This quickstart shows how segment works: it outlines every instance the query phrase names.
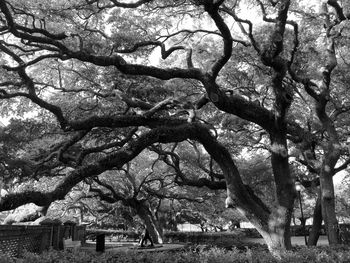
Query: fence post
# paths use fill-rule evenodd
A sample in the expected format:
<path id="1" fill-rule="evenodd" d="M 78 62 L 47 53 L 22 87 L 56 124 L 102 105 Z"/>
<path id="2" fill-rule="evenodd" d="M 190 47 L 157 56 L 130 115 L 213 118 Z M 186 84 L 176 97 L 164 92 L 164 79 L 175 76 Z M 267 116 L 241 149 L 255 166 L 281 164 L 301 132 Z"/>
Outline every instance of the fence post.
<path id="1" fill-rule="evenodd" d="M 20 256 L 22 254 L 23 250 L 24 239 L 22 238 L 20 238 L 17 242 L 17 248 L 16 257 Z M 20 226 L 19 225 L 20 229 L 22 235 L 22 237 L 24 233 L 25 235 L 25 226 Z"/>
<path id="2" fill-rule="evenodd" d="M 86 226 L 84 225 L 80 225 L 76 227 L 77 231 L 77 240 L 80 240 L 82 243 L 83 244 L 87 243 L 86 242 Z"/>
<path id="3" fill-rule="evenodd" d="M 40 244 L 39 251 L 37 252 L 41 253 L 45 250 L 47 250 L 51 247 L 52 241 L 53 227 L 51 226 L 42 226 L 46 228 L 42 229 L 41 242 Z"/>
<path id="4" fill-rule="evenodd" d="M 102 234 L 96 234 L 96 252 L 104 252 L 105 250 L 105 234 L 101 233 Z"/>
<path id="5" fill-rule="evenodd" d="M 68 220 L 69 221 L 63 222 L 64 226 L 68 226 L 66 227 L 69 228 L 69 237 L 73 240 L 71 241 L 75 241 L 77 240 L 76 227 L 76 223 L 72 221 Z M 67 237 L 66 235 L 65 237 Z"/>
<path id="6" fill-rule="evenodd" d="M 54 220 L 49 219 L 45 220 L 40 223 L 41 225 L 50 226 L 52 227 L 52 243 L 50 244 L 54 250 L 63 250 L 64 246 L 63 242 L 64 232 L 64 226 L 62 226 L 62 224 L 60 220 Z"/>

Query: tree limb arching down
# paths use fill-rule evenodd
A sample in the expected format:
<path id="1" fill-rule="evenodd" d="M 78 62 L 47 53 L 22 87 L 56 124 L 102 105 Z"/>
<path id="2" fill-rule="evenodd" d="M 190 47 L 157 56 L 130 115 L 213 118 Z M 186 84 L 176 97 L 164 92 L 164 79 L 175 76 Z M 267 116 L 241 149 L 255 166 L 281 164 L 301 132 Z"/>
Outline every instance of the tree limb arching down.
<path id="1" fill-rule="evenodd" d="M 0 89 L 1 109 L 7 111 L 9 116 L 34 116 L 12 120 L 8 126 L 1 129 L 3 181 L 10 187 L 16 177 L 16 184 L 22 185 L 44 180 L 53 181 L 46 190 L 32 188 L 11 192 L 0 199 L 0 211 L 10 210 L 31 202 L 45 207 L 57 200 L 62 200 L 76 185 L 98 178 L 108 172 L 120 170 L 131 163 L 145 150 L 153 150 L 163 161 L 164 168 L 173 173 L 173 184 L 227 189 L 226 206 L 241 212 L 260 232 L 272 253 L 278 257 L 281 251 L 291 248 L 290 226 L 295 196 L 295 175 L 291 169 L 291 150 L 299 152 L 295 162 L 320 175 L 321 192 L 329 194 L 322 203 L 327 225 L 334 228 L 332 193 L 332 178 L 338 168 L 346 169 L 347 152 L 343 147 L 339 134 L 348 134 L 348 125 L 344 120 L 349 108 L 346 100 L 341 104 L 332 91 L 331 77 L 337 61 L 335 49 L 337 40 L 344 50 L 341 33 L 347 34 L 346 13 L 337 1 L 324 2 L 321 7 L 323 19 L 304 19 L 313 9 L 304 10 L 302 5 L 286 1 L 238 1 L 123 1 L 48 1 L 46 6 L 34 1 L 9 1 L 0 1 L 1 62 Z M 239 171 L 234 160 L 239 154 L 234 152 L 235 148 L 251 148 L 254 155 L 263 150 L 270 160 L 275 193 L 274 204 L 265 204 L 251 188 L 243 183 L 245 177 Z M 210 157 L 210 162 L 199 162 L 199 167 L 208 177 L 201 178 L 199 173 L 189 179 L 177 163 L 184 161 L 178 151 L 185 142 L 198 143 L 205 154 Z M 326 30 L 326 37 L 329 44 L 323 53 L 321 46 L 301 45 L 301 41 L 308 33 L 307 23 L 318 30 Z M 320 83 L 314 75 L 317 58 L 324 54 L 325 60 Z M 256 25 L 240 11 L 252 7 L 262 19 Z M 327 142 L 323 157 L 310 156 Z M 289 19 L 291 12 L 301 15 L 295 22 Z M 346 55 L 338 70 L 346 70 Z M 328 8 L 336 10 L 336 19 L 330 16 Z M 319 35 L 311 34 L 307 41 L 318 40 Z M 347 81 L 337 75 L 334 80 L 343 84 Z M 324 160 L 322 167 L 314 167 L 317 160 Z M 154 225 L 148 221 L 147 227 Z"/>

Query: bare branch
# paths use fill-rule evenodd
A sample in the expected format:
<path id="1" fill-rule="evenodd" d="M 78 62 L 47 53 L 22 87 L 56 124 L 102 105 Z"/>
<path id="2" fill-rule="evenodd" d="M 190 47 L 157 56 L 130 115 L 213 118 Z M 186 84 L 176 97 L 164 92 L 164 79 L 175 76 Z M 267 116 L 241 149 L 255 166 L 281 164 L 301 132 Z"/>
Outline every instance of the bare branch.
<path id="1" fill-rule="evenodd" d="M 327 3 L 334 8 L 337 14 L 339 20 L 342 21 L 350 18 L 350 17 L 346 17 L 344 14 L 343 9 L 340 5 L 337 0 L 328 0 Z"/>
<path id="2" fill-rule="evenodd" d="M 211 74 L 214 79 L 216 78 L 222 68 L 223 68 L 230 58 L 232 53 L 233 41 L 230 30 L 225 22 L 218 12 L 219 7 L 208 3 L 206 4 L 205 5 L 205 9 L 213 20 L 221 33 L 223 38 L 223 52 L 222 56 L 218 59 L 216 61 L 213 65 L 211 69 Z"/>
<path id="3" fill-rule="evenodd" d="M 114 6 L 118 7 L 127 8 L 135 8 L 140 6 L 144 4 L 152 2 L 154 0 L 139 0 L 133 3 L 126 3 L 115 0 L 110 0 L 114 5 Z M 85 1 L 89 2 L 88 0 Z"/>
<path id="4" fill-rule="evenodd" d="M 231 9 L 223 5 L 222 10 L 228 14 L 232 17 L 233 17 L 235 21 L 237 21 L 243 34 L 248 36 L 249 39 L 251 44 L 257 52 L 258 53 L 260 53 L 260 48 L 253 35 L 253 25 L 251 21 L 249 20 L 242 19 L 237 16 L 234 9 Z M 247 33 L 246 31 L 242 24 L 247 24 L 248 26 L 249 31 Z"/>
<path id="5" fill-rule="evenodd" d="M 157 41 L 143 41 L 145 42 L 140 42 L 135 44 L 132 48 L 126 49 L 116 49 L 115 52 L 118 53 L 132 53 L 139 49 L 139 48 L 149 46 L 159 46 L 161 49 L 161 55 L 162 59 L 165 59 L 175 51 L 178 50 L 183 50 L 187 49 L 183 46 L 176 46 L 172 47 L 167 50 L 166 51 L 165 45 L 163 42 Z"/>

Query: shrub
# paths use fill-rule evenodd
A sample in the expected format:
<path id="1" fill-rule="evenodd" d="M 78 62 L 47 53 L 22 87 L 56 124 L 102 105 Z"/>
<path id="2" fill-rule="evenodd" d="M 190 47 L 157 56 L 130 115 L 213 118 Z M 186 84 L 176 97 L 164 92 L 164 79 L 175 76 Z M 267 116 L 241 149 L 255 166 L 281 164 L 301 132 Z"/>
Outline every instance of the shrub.
<path id="1" fill-rule="evenodd" d="M 346 263 L 350 262 L 350 251 L 348 247 L 342 246 L 330 247 L 326 247 L 298 248 L 294 251 L 290 251 L 286 252 L 283 256 L 283 262 L 288 262 L 292 263 L 293 262 L 306 263 L 310 262 L 325 263 Z"/>
<path id="2" fill-rule="evenodd" d="M 251 249 L 247 247 L 243 249 L 233 248 L 229 250 L 217 247 L 211 247 L 206 245 L 190 246 L 187 250 L 173 252 L 139 253 L 136 251 L 129 251 L 114 253 L 107 252 L 102 254 L 98 254 L 91 251 L 47 251 L 40 255 L 29 253 L 24 253 L 22 257 L 16 259 L 8 257 L 3 254 L 0 258 L 0 263 L 98 263 L 114 263 L 112 262 L 123 263 L 139 262 L 146 263 L 244 263 L 280 263 L 278 262 L 292 263 L 296 262 L 301 263 L 346 263 L 350 262 L 350 252 L 349 248 L 344 246 L 330 247 L 317 247 L 311 248 L 297 247 L 292 251 L 285 252 L 282 256 L 282 261 L 277 261 L 265 248 L 257 248 Z"/>

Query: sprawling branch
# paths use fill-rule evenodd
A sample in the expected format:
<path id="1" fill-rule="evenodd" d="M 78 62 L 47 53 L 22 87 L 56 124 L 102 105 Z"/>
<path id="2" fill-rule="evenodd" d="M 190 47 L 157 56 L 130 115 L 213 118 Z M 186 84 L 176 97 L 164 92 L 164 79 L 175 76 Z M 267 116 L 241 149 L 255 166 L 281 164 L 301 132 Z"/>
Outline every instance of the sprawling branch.
<path id="1" fill-rule="evenodd" d="M 129 8 L 135 8 L 145 4 L 148 3 L 152 2 L 154 0 L 139 0 L 135 2 L 131 3 L 125 3 L 120 1 L 114 0 L 110 0 L 116 7 Z M 89 0 L 87 0 L 88 3 Z"/>
<path id="2" fill-rule="evenodd" d="M 350 14 L 349 14 L 346 16 L 343 11 L 343 9 L 340 5 L 337 0 L 328 0 L 327 3 L 334 8 L 337 14 L 339 20 L 342 21 L 350 18 Z"/>
<path id="3" fill-rule="evenodd" d="M 40 106 L 41 107 L 46 109 L 55 115 L 57 119 L 61 125 L 62 129 L 66 127 L 67 122 L 63 114 L 62 110 L 58 107 L 45 101 L 37 96 L 35 89 L 35 85 L 33 81 L 28 75 L 23 67 L 20 67 L 16 70 L 19 76 L 22 80 L 23 85 L 27 87 L 28 91 L 28 94 L 24 93 L 14 93 L 12 96 L 23 96 L 28 98 L 33 102 Z M 13 58 L 17 63 L 21 65 L 25 63 L 24 62 L 20 57 L 13 53 L 10 49 L 5 46 L 1 44 L 0 45 L 0 50 L 4 52 Z M 11 96 L 12 95 L 11 94 L 5 94 L 4 92 L 4 95 Z M 0 5 L 1 7 L 1 2 Z"/>
<path id="4" fill-rule="evenodd" d="M 115 141 L 116 142 L 107 143 L 100 146 L 93 147 L 89 148 L 83 149 L 76 158 L 78 166 L 79 164 L 80 166 L 83 162 L 84 158 L 90 154 L 99 152 L 110 149 L 116 147 L 122 147 L 130 141 L 138 129 L 139 128 L 133 128 L 123 139 Z"/>
<path id="5" fill-rule="evenodd" d="M 94 116 L 83 119 L 84 120 L 72 121 L 70 124 L 70 130 L 87 130 L 91 129 L 95 127 L 102 127 L 117 128 L 128 127 L 145 126 L 153 128 L 159 126 L 163 126 L 163 125 L 176 127 L 174 126 L 180 125 L 186 123 L 186 121 L 181 119 L 171 118 L 154 117 L 150 117 L 139 115 L 125 116 L 127 115 L 118 115 L 114 116 Z"/>
<path id="6" fill-rule="evenodd" d="M 104 56 L 95 55 L 86 53 L 84 50 L 76 51 L 71 50 L 61 42 L 47 37 L 43 37 L 22 32 L 18 30 L 14 21 L 12 15 L 7 6 L 5 1 L 0 1 L 0 9 L 5 15 L 8 26 L 8 30 L 15 36 L 24 40 L 43 45 L 43 48 L 48 48 L 44 45 L 54 46 L 56 50 L 60 50 L 57 56 L 64 60 L 74 58 L 86 62 L 101 66 L 116 66 L 122 73 L 133 75 L 145 75 L 154 77 L 165 80 L 175 78 L 191 78 L 200 80 L 203 74 L 199 69 L 193 68 L 186 69 L 172 68 L 165 69 L 151 66 L 143 66 L 145 65 L 127 63 L 120 55 Z M 174 50 L 170 50 L 170 53 Z"/>
<path id="7" fill-rule="evenodd" d="M 258 103 L 250 101 L 246 99 L 242 96 L 235 94 L 229 95 L 225 93 L 215 81 L 214 82 L 210 75 L 204 80 L 204 86 L 207 92 L 209 98 L 214 104 L 217 108 L 227 113 L 233 114 L 241 118 L 252 122 L 259 125 L 267 131 L 271 131 L 275 118 L 274 114 L 270 111 L 262 106 Z"/>
<path id="8" fill-rule="evenodd" d="M 41 206 L 48 206 L 52 201 L 63 199 L 68 192 L 77 184 L 86 178 L 93 177 L 115 167 L 120 168 L 125 164 L 130 161 L 146 148 L 157 142 L 162 143 L 179 142 L 187 139 L 191 139 L 199 141 L 220 166 L 225 176 L 229 200 L 228 205 L 233 206 L 244 207 L 248 209 L 247 217 L 262 217 L 267 222 L 269 212 L 263 207 L 256 203 L 255 198 L 248 192 L 244 186 L 237 169 L 231 158 L 229 152 L 220 144 L 212 136 L 204 125 L 194 124 L 186 124 L 175 127 L 160 127 L 143 134 L 139 138 L 132 141 L 125 147 L 100 159 L 95 162 L 77 169 L 69 173 L 66 178 L 49 192 L 31 191 L 10 194 L 4 197 L 0 201 L 0 211 L 13 209 L 27 203 L 31 202 Z"/>
<path id="9" fill-rule="evenodd" d="M 185 200 L 187 201 L 201 203 L 205 201 L 201 198 L 193 198 L 183 194 L 179 193 L 166 193 L 158 191 L 155 190 L 150 188 L 145 188 L 146 192 L 152 196 L 159 198 L 160 200 L 167 199 Z"/>
<path id="10" fill-rule="evenodd" d="M 274 21 L 275 27 L 272 33 L 268 42 L 265 47 L 262 51 L 261 56 L 263 63 L 274 68 L 277 72 L 281 70 L 280 66 L 282 65 L 275 60 L 279 54 L 283 51 L 283 47 L 285 27 L 286 26 L 288 13 L 290 2 L 289 0 L 284 1 L 279 1 L 281 2 L 279 6 L 278 13 L 276 19 L 270 20 L 271 19 L 266 20 L 273 23 Z M 263 14 L 265 9 L 262 8 Z"/>
<path id="11" fill-rule="evenodd" d="M 220 90 L 219 86 L 214 81 L 218 73 L 230 58 L 232 50 L 232 38 L 229 29 L 218 12 L 218 8 L 209 4 L 207 10 L 220 31 L 224 41 L 224 54 L 214 64 L 209 78 L 200 70 L 191 66 L 186 69 L 174 68 L 161 68 L 128 63 L 120 55 L 105 56 L 101 56 L 89 54 L 83 51 L 74 51 L 70 50 L 61 43 L 57 41 L 19 33 L 15 29 L 10 26 L 9 30 L 16 36 L 27 40 L 33 42 L 52 45 L 60 50 L 60 58 L 63 59 L 75 58 L 81 61 L 89 62 L 101 66 L 115 66 L 122 72 L 126 74 L 137 75 L 145 75 L 154 77 L 165 80 L 175 78 L 185 78 L 197 79 L 203 83 L 207 91 L 209 99 L 220 109 L 228 113 L 234 114 L 242 118 L 256 123 L 268 131 L 271 127 L 271 122 L 274 118 L 273 114 L 259 105 L 251 102 L 237 95 L 230 97 Z M 63 128 L 69 127 L 73 129 L 84 129 L 89 127 L 93 127 L 93 124 L 89 124 L 85 121 L 76 122 L 69 125 L 63 115 L 60 109 L 35 97 L 31 96 L 32 101 L 54 113 Z M 5 14 L 9 25 L 11 25 L 12 17 L 5 3 L 3 3 L 0 7 Z M 107 122 L 101 119 L 98 125 L 105 125 Z M 34 85 L 27 79 L 30 86 Z M 116 123 L 114 121 L 108 123 Z"/>
<path id="12" fill-rule="evenodd" d="M 191 186 L 200 188 L 202 187 L 206 187 L 213 190 L 226 189 L 226 182 L 223 180 L 216 181 L 210 180 L 204 177 L 201 177 L 197 179 L 189 179 L 183 171 L 180 166 L 180 159 L 181 159 L 179 155 L 172 151 L 165 151 L 157 147 L 152 147 L 152 150 L 156 152 L 161 156 L 162 156 L 162 160 L 169 166 L 172 167 L 175 172 L 176 176 L 175 177 L 175 183 L 181 186 L 185 185 L 187 186 Z M 168 155 L 171 158 L 167 158 Z M 219 179 L 224 179 L 224 177 L 223 177 Z"/>
<path id="13" fill-rule="evenodd" d="M 221 33 L 222 34 L 224 47 L 223 48 L 223 52 L 222 56 L 218 59 L 216 61 L 213 65 L 211 69 L 211 74 L 213 77 L 215 79 L 219 73 L 222 68 L 223 68 L 230 58 L 232 53 L 232 48 L 233 38 L 232 38 L 230 30 L 219 13 L 219 5 L 216 5 L 212 3 L 205 4 L 205 9 L 213 20 Z"/>
<path id="14" fill-rule="evenodd" d="M 178 50 L 182 50 L 187 49 L 183 46 L 175 46 L 171 47 L 168 49 L 165 48 L 165 44 L 163 42 L 157 41 L 143 41 L 145 42 L 135 43 L 133 47 L 126 49 L 119 49 L 115 50 L 115 52 L 120 53 L 132 53 L 138 50 L 139 48 L 149 46 L 159 46 L 161 49 L 161 55 L 162 59 L 165 59 L 169 57 L 174 51 Z"/>

